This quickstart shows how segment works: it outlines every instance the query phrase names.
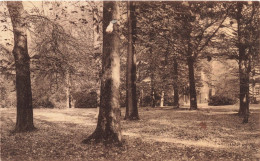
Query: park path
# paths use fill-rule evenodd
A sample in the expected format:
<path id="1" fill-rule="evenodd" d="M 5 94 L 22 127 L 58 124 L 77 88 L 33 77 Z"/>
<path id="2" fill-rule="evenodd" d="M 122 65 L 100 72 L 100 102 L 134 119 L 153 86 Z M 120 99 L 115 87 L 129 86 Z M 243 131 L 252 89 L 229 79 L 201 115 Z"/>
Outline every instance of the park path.
<path id="1" fill-rule="evenodd" d="M 165 137 L 152 135 L 144 134 L 140 134 L 129 132 L 123 132 L 122 134 L 127 136 L 139 138 L 143 140 L 144 141 L 150 142 L 151 141 L 161 142 L 170 143 L 176 144 L 180 146 L 193 146 L 198 147 L 215 148 L 227 148 L 226 146 L 220 145 L 213 143 L 211 143 L 207 141 L 201 141 L 203 140 L 198 141 L 186 140 L 182 140 L 174 138 Z"/>

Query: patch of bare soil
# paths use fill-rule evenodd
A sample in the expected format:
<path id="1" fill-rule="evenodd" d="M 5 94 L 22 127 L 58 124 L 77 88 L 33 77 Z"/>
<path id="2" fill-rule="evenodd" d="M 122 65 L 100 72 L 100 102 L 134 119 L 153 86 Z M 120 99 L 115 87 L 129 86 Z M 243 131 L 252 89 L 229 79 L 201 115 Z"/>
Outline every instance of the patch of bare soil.
<path id="1" fill-rule="evenodd" d="M 34 109 L 34 123 L 38 130 L 33 132 L 25 133 L 11 133 L 15 125 L 15 118 L 16 114 L 15 109 L 0 109 L 1 115 L 1 160 L 5 161 L 14 160 L 20 161 L 37 160 L 49 161 L 58 160 L 76 160 L 137 160 L 259 160 L 260 146 L 260 108 L 256 106 L 251 106 L 250 120 L 248 124 L 242 124 L 242 118 L 236 115 L 238 106 L 222 106 L 210 107 L 201 105 L 197 111 L 190 111 L 185 107 L 178 109 L 174 109 L 170 107 L 144 108 L 140 108 L 139 112 L 141 120 L 137 121 L 127 121 L 123 120 L 124 112 L 122 108 L 122 121 L 121 121 L 124 144 L 120 147 L 97 144 L 88 145 L 80 143 L 95 130 L 97 121 L 95 117 L 97 109 Z"/>

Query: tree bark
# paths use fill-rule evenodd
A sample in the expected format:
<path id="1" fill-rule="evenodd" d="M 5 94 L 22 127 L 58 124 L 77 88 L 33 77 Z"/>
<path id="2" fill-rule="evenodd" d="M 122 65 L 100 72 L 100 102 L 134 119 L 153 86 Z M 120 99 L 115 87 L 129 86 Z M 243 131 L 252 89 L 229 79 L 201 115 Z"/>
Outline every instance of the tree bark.
<path id="1" fill-rule="evenodd" d="M 122 134 L 121 135 L 120 116 L 119 92 L 120 78 L 120 65 L 119 48 L 120 40 L 119 38 L 117 21 L 119 20 L 119 9 L 118 2 L 114 1 L 113 2 L 105 1 L 103 3 L 103 44 L 102 67 L 101 90 L 100 106 L 100 110 L 98 118 L 98 121 L 96 129 L 93 134 L 83 141 L 83 143 L 87 143 L 91 141 L 107 143 L 120 143 Z"/>
<path id="2" fill-rule="evenodd" d="M 197 110 L 197 105 L 196 90 L 195 83 L 194 68 L 194 61 L 192 57 L 190 57 L 192 56 L 188 57 L 188 63 L 189 73 L 189 77 L 190 93 L 190 110 Z"/>
<path id="3" fill-rule="evenodd" d="M 173 106 L 176 108 L 179 108 L 179 95 L 178 80 L 178 63 L 176 58 L 174 58 L 174 86 L 173 84 L 174 90 L 174 102 Z"/>
<path id="4" fill-rule="evenodd" d="M 239 114 L 243 116 L 244 118 L 243 123 L 248 123 L 249 113 L 249 73 L 247 73 L 247 69 L 245 64 L 247 63 L 246 60 L 241 59 L 240 61 L 239 59 L 239 68 L 240 86 L 240 96 L 239 94 L 240 103 Z"/>
<path id="5" fill-rule="evenodd" d="M 241 25 L 242 12 L 243 4 L 238 2 L 237 3 L 237 18 L 236 16 L 238 26 L 237 24 L 238 31 L 237 29 L 238 35 L 238 41 L 239 59 L 239 70 L 240 88 L 240 92 L 239 96 L 240 102 L 239 114 L 243 116 L 244 118 L 243 123 L 247 123 L 248 122 L 249 114 L 249 68 L 249 62 L 248 57 L 246 54 L 246 46 L 245 46 L 243 41 L 242 40 L 242 28 L 241 30 L 242 24 Z"/>
<path id="6" fill-rule="evenodd" d="M 99 33 L 100 29 L 99 24 L 100 20 L 98 15 L 99 13 L 98 8 L 93 8 L 92 12 L 93 16 L 93 32 L 94 44 L 93 44 L 94 46 L 94 50 L 96 50 L 96 52 L 100 52 L 99 50 L 101 46 L 102 41 L 101 43 L 100 38 L 101 40 L 100 35 L 100 31 Z"/>
<path id="7" fill-rule="evenodd" d="M 126 108 L 125 119 L 133 120 L 137 120 L 139 119 L 137 103 L 136 86 L 136 58 L 134 49 L 134 45 L 135 39 L 133 36 L 136 32 L 135 33 L 136 24 L 135 11 L 135 7 L 132 1 L 128 1 L 127 9 L 128 11 L 128 48 L 127 67 L 127 72 L 126 77 L 127 75 L 126 81 L 127 79 L 126 100 Z"/>
<path id="8" fill-rule="evenodd" d="M 30 131 L 35 129 L 33 122 L 33 118 L 32 95 L 31 89 L 30 68 L 30 57 L 28 53 L 27 43 L 26 22 L 24 18 L 25 16 L 25 12 L 23 7 L 22 2 L 13 2 L 9 1 L 11 2 L 7 2 L 8 11 L 9 11 L 12 23 L 14 36 L 14 44 L 13 53 L 15 61 L 16 73 L 16 82 L 17 104 L 17 114 L 15 132 L 21 132 Z"/>

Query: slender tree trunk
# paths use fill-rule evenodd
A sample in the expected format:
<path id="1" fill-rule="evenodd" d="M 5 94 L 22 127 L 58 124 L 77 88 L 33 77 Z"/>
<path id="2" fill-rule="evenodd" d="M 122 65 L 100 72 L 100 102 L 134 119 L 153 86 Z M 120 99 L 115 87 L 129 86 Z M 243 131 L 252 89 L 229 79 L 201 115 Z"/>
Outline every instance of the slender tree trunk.
<path id="1" fill-rule="evenodd" d="M 14 46 L 13 53 L 15 61 L 16 73 L 16 81 L 17 103 L 17 115 L 15 131 L 18 132 L 30 131 L 35 129 L 33 122 L 33 118 L 32 97 L 31 87 L 30 70 L 30 58 L 28 53 L 27 42 L 26 26 L 24 16 L 25 12 L 23 8 L 22 2 L 10 2 L 12 1 L 6 3 L 9 11 L 12 23 L 14 36 Z"/>
<path id="2" fill-rule="evenodd" d="M 244 42 L 242 42 L 242 31 L 241 27 L 242 27 L 241 23 L 242 13 L 243 4 L 238 2 L 237 3 L 237 17 L 238 35 L 238 41 L 239 59 L 239 69 L 240 87 L 240 93 L 239 97 L 240 99 L 240 103 L 239 114 L 243 116 L 244 116 L 243 124 L 248 122 L 249 112 L 249 69 L 248 71 L 249 63 L 248 58 L 246 54 L 246 48 L 244 44 Z"/>
<path id="3" fill-rule="evenodd" d="M 97 51 L 100 47 L 102 42 L 100 40 L 100 34 L 99 30 L 100 32 L 99 22 L 100 20 L 98 14 L 99 10 L 98 12 L 98 8 L 93 8 L 92 15 L 93 13 L 93 31 L 94 43 L 93 45 L 95 50 L 98 52 L 99 52 L 101 51 Z"/>
<path id="4" fill-rule="evenodd" d="M 197 105 L 196 90 L 195 83 L 194 68 L 194 61 L 192 57 L 189 57 L 188 60 L 189 76 L 190 92 L 190 110 L 195 110 L 197 109 Z"/>
<path id="5" fill-rule="evenodd" d="M 126 108 L 125 119 L 133 120 L 137 120 L 139 119 L 137 103 L 136 86 L 136 60 L 134 48 L 134 39 L 136 25 L 135 12 L 135 7 L 132 1 L 128 1 L 127 10 L 128 8 L 128 48 L 127 67 L 127 75 L 126 73 L 127 79 L 126 77 L 127 82 L 126 103 Z"/>
<path id="6" fill-rule="evenodd" d="M 194 55 L 195 55 L 192 50 L 191 39 L 191 33 L 192 31 L 190 22 L 188 22 L 186 23 L 187 29 L 188 46 L 187 57 L 187 61 L 189 73 L 189 88 L 190 106 L 190 110 L 197 110 L 197 104 L 196 87 L 195 81 L 194 66 Z"/>
<path id="7" fill-rule="evenodd" d="M 174 90 L 174 102 L 173 106 L 176 108 L 179 108 L 179 95 L 178 80 L 178 63 L 176 58 L 174 58 L 174 86 L 173 84 Z"/>
<path id="8" fill-rule="evenodd" d="M 140 94 L 139 101 L 140 99 L 139 103 L 139 107 L 143 107 L 143 89 L 141 89 Z"/>
<path id="9" fill-rule="evenodd" d="M 163 90 L 161 94 L 160 107 L 162 107 L 164 106 L 164 92 Z"/>
<path id="10" fill-rule="evenodd" d="M 70 78 L 71 80 L 71 75 L 69 70 L 67 70 L 66 73 L 66 85 L 67 85 L 66 89 L 67 87 L 66 92 L 66 100 L 67 98 L 66 103 L 67 108 L 71 108 L 72 107 L 71 102 L 71 91 L 70 93 L 71 89 L 71 85 Z"/>
<path id="11" fill-rule="evenodd" d="M 119 38 L 117 21 L 119 20 L 119 9 L 118 2 L 114 1 L 113 2 L 105 1 L 103 3 L 103 44 L 102 67 L 101 92 L 100 105 L 100 113 L 99 111 L 98 121 L 96 129 L 93 134 L 83 141 L 83 143 L 87 143 L 90 141 L 109 143 L 120 143 L 122 134 L 121 135 L 120 116 L 119 92 L 120 78 L 120 65 L 119 48 L 120 40 Z"/>
<path id="12" fill-rule="evenodd" d="M 152 70 L 151 72 L 151 100 L 152 98 L 151 102 L 152 100 L 151 104 L 152 102 L 152 107 L 155 107 L 156 105 L 155 95 L 154 82 L 154 74 Z"/>
<path id="13" fill-rule="evenodd" d="M 151 86 L 151 93 L 150 97 L 151 95 L 151 102 L 152 100 L 151 105 L 153 107 L 157 106 L 156 105 L 155 94 L 155 79 L 154 81 L 155 77 L 154 73 L 155 71 L 155 67 L 154 60 L 152 57 L 152 61 L 150 63 L 150 69 L 149 67 L 150 72 Z M 154 53 L 152 53 L 152 49 L 151 46 L 149 50 L 151 55 Z"/>

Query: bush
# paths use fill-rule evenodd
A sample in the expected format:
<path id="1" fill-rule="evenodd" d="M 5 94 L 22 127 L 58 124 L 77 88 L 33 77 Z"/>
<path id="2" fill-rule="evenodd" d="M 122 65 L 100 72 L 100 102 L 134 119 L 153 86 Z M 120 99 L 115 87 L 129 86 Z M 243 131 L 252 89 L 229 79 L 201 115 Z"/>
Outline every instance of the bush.
<path id="1" fill-rule="evenodd" d="M 213 106 L 229 105 L 232 105 L 236 103 L 236 99 L 235 99 L 228 97 L 224 96 L 214 95 L 215 96 L 211 96 L 209 99 L 208 105 Z"/>
<path id="2" fill-rule="evenodd" d="M 148 95 L 144 97 L 142 101 L 142 106 L 145 107 L 152 106 L 152 97 Z M 155 106 L 159 106 L 160 104 L 160 96 L 156 94 L 155 95 Z"/>
<path id="3" fill-rule="evenodd" d="M 48 108 L 54 108 L 54 104 L 47 98 L 43 98 L 39 99 L 34 99 L 33 102 L 33 108 L 41 108 L 39 107 Z"/>
<path id="4" fill-rule="evenodd" d="M 78 93 L 76 97 L 77 98 L 73 98 L 76 100 L 75 103 L 75 108 L 96 108 L 98 106 L 97 97 L 97 93 L 95 92 L 91 92 L 87 94 L 82 93 Z"/>
<path id="5" fill-rule="evenodd" d="M 151 106 L 152 100 L 151 96 L 146 96 L 143 98 L 142 105 L 144 107 Z"/>
<path id="6" fill-rule="evenodd" d="M 250 103 L 253 104 L 259 104 L 260 102 L 255 98 L 257 97 L 252 97 L 251 95 L 250 99 Z"/>
<path id="7" fill-rule="evenodd" d="M 164 105 L 167 106 L 173 106 L 174 104 L 174 98 L 165 97 L 164 100 Z"/>

